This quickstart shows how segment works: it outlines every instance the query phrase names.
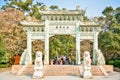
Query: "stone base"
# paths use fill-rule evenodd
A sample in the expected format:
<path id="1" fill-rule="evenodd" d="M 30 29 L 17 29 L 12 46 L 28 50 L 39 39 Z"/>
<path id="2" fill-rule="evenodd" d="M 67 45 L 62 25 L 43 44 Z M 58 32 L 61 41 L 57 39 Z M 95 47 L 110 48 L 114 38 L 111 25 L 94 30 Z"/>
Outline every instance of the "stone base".
<path id="1" fill-rule="evenodd" d="M 113 65 L 103 65 L 103 67 L 106 71 L 108 73 L 113 73 Z"/>
<path id="2" fill-rule="evenodd" d="M 34 80 L 45 80 L 43 78 L 41 79 L 31 79 Z"/>
<path id="3" fill-rule="evenodd" d="M 54 76 L 52 75 L 57 76 L 58 74 L 56 72 L 58 71 L 55 71 L 55 74 L 53 73 L 53 69 L 59 70 L 60 73 L 61 69 L 62 71 L 64 67 L 66 70 L 63 70 L 66 71 L 68 70 L 66 69 L 70 69 L 72 67 L 78 67 L 78 68 L 83 66 L 76 66 L 78 65 L 72 66 L 74 65 L 70 66 L 72 65 L 52 65 L 54 66 L 50 65 L 46 65 L 48 66 L 44 66 L 43 69 L 43 74 L 46 76 Z M 25 66 L 23 65 L 12 65 L 12 73 L 17 74 L 18 74 L 18 72 L 22 70 L 23 68 L 23 70 L 21 74 L 20 75 L 30 74 L 33 75 L 34 71 L 34 65 L 26 66 L 28 67 L 22 68 Z M 102 66 L 104 69 L 108 74 L 108 75 L 112 73 L 113 73 L 113 66 L 111 65 L 104 65 Z M 97 65 L 93 65 L 91 66 L 92 68 L 91 72 L 93 76 L 106 76 L 104 75 L 100 75 L 96 73 L 96 69 L 99 67 Z M 73 72 L 70 74 L 75 74 Z M 82 71 L 82 68 L 79 69 Z M 49 69 L 47 68 L 51 68 L 51 70 Z M 81 75 L 81 73 L 78 74 Z M 63 76 L 65 76 L 64 74 Z M 44 73 L 45 72 L 47 73 Z"/>
<path id="4" fill-rule="evenodd" d="M 34 70 L 34 67 L 33 69 L 34 65 L 26 65 L 28 66 L 22 65 L 12 65 L 12 73 L 18 75 L 33 74 Z"/>
<path id="5" fill-rule="evenodd" d="M 33 75 L 33 79 L 40 79 L 44 78 L 43 74 L 42 76 L 37 76 Z"/>
<path id="6" fill-rule="evenodd" d="M 88 79 L 92 77 L 92 75 L 90 71 L 85 71 L 83 74 L 83 78 L 88 78 Z"/>
<path id="7" fill-rule="evenodd" d="M 38 79 L 40 79 L 44 77 L 43 74 L 43 72 L 41 71 L 35 71 L 33 75 L 33 78 Z"/>

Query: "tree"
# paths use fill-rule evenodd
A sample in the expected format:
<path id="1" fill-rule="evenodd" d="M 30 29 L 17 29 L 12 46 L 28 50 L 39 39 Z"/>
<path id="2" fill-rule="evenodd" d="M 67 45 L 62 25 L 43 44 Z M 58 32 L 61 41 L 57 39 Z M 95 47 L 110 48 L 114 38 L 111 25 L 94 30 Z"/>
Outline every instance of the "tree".
<path id="1" fill-rule="evenodd" d="M 118 7 L 115 9 L 114 9 L 111 7 L 107 7 L 102 11 L 104 12 L 102 12 L 105 17 L 106 21 L 104 28 L 103 26 L 104 30 L 103 28 L 104 31 L 99 34 L 99 48 L 101 49 L 105 56 L 107 60 L 110 59 L 114 58 L 119 55 L 120 55 L 120 51 L 119 48 L 120 50 L 120 45 L 119 40 L 120 42 L 120 35 L 119 37 L 120 33 L 120 7 Z"/>
<path id="2" fill-rule="evenodd" d="M 3 63 L 7 63 L 9 61 L 8 56 L 7 50 L 6 50 L 4 41 L 2 36 L 0 34 L 0 64 Z"/>
<path id="3" fill-rule="evenodd" d="M 113 17 L 114 13 L 114 9 L 110 6 L 108 7 L 107 7 L 103 10 L 102 14 L 105 16 L 106 16 L 107 21 L 108 20 L 111 20 Z"/>
<path id="4" fill-rule="evenodd" d="M 120 7 L 117 7 L 115 10 L 115 16 L 119 24 L 120 22 Z"/>
<path id="5" fill-rule="evenodd" d="M 62 10 L 68 10 L 66 8 L 62 8 Z"/>
<path id="6" fill-rule="evenodd" d="M 24 0 L 19 0 L 15 1 L 17 0 L 11 0 L 13 1 L 9 1 L 9 3 L 3 6 L 2 9 L 4 9 L 4 10 L 8 7 L 12 7 L 22 11 L 24 12 L 27 17 L 28 13 L 29 15 L 37 18 L 38 19 L 42 18 L 41 17 L 41 14 L 39 12 L 40 7 L 44 4 L 40 2 L 36 2 L 36 4 L 33 4 L 33 0 L 28 0 L 22 1 Z"/>
<path id="7" fill-rule="evenodd" d="M 49 8 L 52 10 L 57 10 L 58 8 L 58 6 L 56 5 L 51 5 Z"/>
<path id="8" fill-rule="evenodd" d="M 24 31 L 23 30 L 23 26 L 20 25 L 20 21 L 24 19 L 24 17 L 23 12 L 21 12 L 17 10 L 10 8 L 9 8 L 4 11 L 5 12 L 0 11 L 1 14 L 0 19 L 0 24 L 1 22 L 0 29 L 0 33 L 3 37 L 4 38 L 5 46 L 7 51 L 11 56 L 15 54 L 22 53 L 23 51 L 26 47 L 26 35 Z"/>
<path id="9" fill-rule="evenodd" d="M 108 7 L 107 7 L 103 10 L 102 14 L 103 12 L 103 15 L 107 16 L 108 15 L 113 15 L 114 13 L 114 9 L 110 6 Z"/>
<path id="10" fill-rule="evenodd" d="M 118 24 L 116 19 L 114 17 L 111 21 L 111 22 L 109 26 L 105 32 L 101 32 L 99 36 L 99 46 L 100 48 L 103 52 L 107 60 L 110 59 L 114 58 L 116 55 L 120 54 L 120 50 L 118 49 L 120 49 L 120 45 L 119 40 L 120 42 L 120 35 L 119 37 L 120 33 L 120 25 Z"/>
<path id="11" fill-rule="evenodd" d="M 27 1 L 17 0 L 19 1 L 12 0 L 10 3 L 10 5 L 11 5 L 15 6 L 13 5 L 18 6 L 15 8 L 19 8 L 21 10 L 25 11 L 28 10 L 26 11 L 30 10 L 29 6 L 32 5 L 32 0 L 25 0 Z"/>
<path id="12" fill-rule="evenodd" d="M 115 10 L 115 14 L 120 13 L 120 7 L 117 7 Z"/>
<path id="13" fill-rule="evenodd" d="M 89 21 L 88 17 L 86 16 L 84 16 L 83 19 L 85 21 Z"/>
<path id="14" fill-rule="evenodd" d="M 50 49 L 49 47 L 50 55 L 50 59 L 52 59 L 56 56 L 60 55 L 64 56 L 68 54 L 68 55 L 72 55 L 71 54 L 75 56 L 75 38 L 69 35 L 60 35 L 58 36 L 56 35 L 50 38 Z"/>

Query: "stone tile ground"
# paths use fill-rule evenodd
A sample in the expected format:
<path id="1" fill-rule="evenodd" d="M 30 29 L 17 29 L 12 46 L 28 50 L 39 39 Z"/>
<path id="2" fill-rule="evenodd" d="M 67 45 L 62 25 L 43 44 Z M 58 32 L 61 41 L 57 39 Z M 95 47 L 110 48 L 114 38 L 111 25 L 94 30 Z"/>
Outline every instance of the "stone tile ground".
<path id="1" fill-rule="evenodd" d="M 85 79 L 81 78 L 78 76 L 45 76 L 45 78 L 41 80 L 120 80 L 120 72 L 114 72 L 112 75 L 108 76 L 95 76 L 91 79 Z M 17 76 L 13 74 L 9 71 L 10 72 L 0 72 L 0 80 L 32 80 L 32 75 L 31 75 Z"/>

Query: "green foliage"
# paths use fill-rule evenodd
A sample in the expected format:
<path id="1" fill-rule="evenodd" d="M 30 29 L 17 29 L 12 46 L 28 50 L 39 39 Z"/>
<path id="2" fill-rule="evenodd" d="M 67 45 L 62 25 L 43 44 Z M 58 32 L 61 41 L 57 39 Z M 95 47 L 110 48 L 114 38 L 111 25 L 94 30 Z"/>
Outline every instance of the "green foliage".
<path id="1" fill-rule="evenodd" d="M 114 63 L 114 67 L 120 67 L 120 60 L 115 60 Z"/>
<path id="2" fill-rule="evenodd" d="M 19 1 L 12 0 L 10 3 L 10 5 L 16 5 L 19 9 L 24 11 L 25 10 L 30 10 L 29 6 L 32 4 L 32 0 L 25 0 L 27 1 L 17 0 Z"/>
<path id="3" fill-rule="evenodd" d="M 108 20 L 111 20 L 113 17 L 114 13 L 114 9 L 110 6 L 108 7 L 107 7 L 103 10 L 102 14 L 105 16 L 106 16 L 107 21 Z"/>
<path id="4" fill-rule="evenodd" d="M 74 53 L 75 49 L 75 38 L 69 35 L 57 35 L 59 36 L 54 36 L 50 38 L 50 46 L 49 44 L 50 48 L 49 47 L 50 55 L 50 59 L 52 59 L 56 56 L 61 55 L 65 56 L 67 54 L 71 55 L 69 54 L 76 54 Z"/>
<path id="5" fill-rule="evenodd" d="M 106 62 L 108 63 L 106 64 L 110 65 L 114 65 L 114 61 L 112 60 L 110 60 Z"/>
<path id="6" fill-rule="evenodd" d="M 39 12 L 35 12 L 34 15 L 37 19 L 41 19 L 41 14 Z"/>
<path id="7" fill-rule="evenodd" d="M 88 17 L 86 16 L 83 17 L 84 21 L 89 21 Z"/>
<path id="8" fill-rule="evenodd" d="M 113 65 L 115 67 L 120 67 L 120 60 L 116 59 L 115 60 L 111 60 L 107 61 L 108 66 L 109 65 Z"/>
<path id="9" fill-rule="evenodd" d="M 68 10 L 66 8 L 62 8 L 62 10 Z"/>
<path id="10" fill-rule="evenodd" d="M 0 64 L 0 68 L 7 68 L 9 65 L 10 64 Z"/>
<path id="11" fill-rule="evenodd" d="M 107 7 L 103 10 L 102 14 L 103 12 L 103 15 L 113 15 L 114 11 L 114 9 L 110 6 L 108 7 Z"/>
<path id="12" fill-rule="evenodd" d="M 8 56 L 9 56 L 6 50 L 5 45 L 3 39 L 3 38 L 0 34 L 0 65 L 2 63 L 6 63 L 10 60 L 8 60 Z"/>
<path id="13" fill-rule="evenodd" d="M 100 33 L 99 38 L 99 45 L 100 49 L 104 52 L 102 53 L 106 53 L 104 54 L 106 58 L 107 59 L 111 59 L 115 57 L 113 56 L 120 54 L 120 42 L 119 44 L 120 40 L 120 35 L 119 37 L 120 33 L 120 23 L 119 25 L 120 21 L 120 15 L 119 17 L 120 9 L 119 7 L 114 10 L 112 7 L 106 7 L 102 13 L 103 13 L 104 16 L 105 14 L 106 19 L 106 23 L 108 26 L 106 30 L 106 31 Z"/>
<path id="14" fill-rule="evenodd" d="M 75 61 L 75 56 L 70 56 L 72 62 Z"/>
<path id="15" fill-rule="evenodd" d="M 19 1 L 11 0 L 13 1 L 9 1 L 9 3 L 3 6 L 2 9 L 4 9 L 4 10 L 8 7 L 12 7 L 25 12 L 29 12 L 27 13 L 31 16 L 37 17 L 35 18 L 40 19 L 41 17 L 41 13 L 40 15 L 39 10 L 44 10 L 45 9 L 45 5 L 42 4 L 44 3 L 38 2 L 37 2 L 33 4 L 33 0 L 24 0 L 26 1 L 22 0 L 17 0 Z"/>
<path id="16" fill-rule="evenodd" d="M 49 8 L 52 10 L 58 9 L 58 6 L 56 5 L 51 5 Z"/>
<path id="17" fill-rule="evenodd" d="M 35 18 L 40 19 L 41 19 L 41 14 L 39 12 L 39 7 L 38 9 L 37 4 L 33 5 L 33 6 L 31 10 L 31 12 L 29 12 L 30 17 L 31 16 L 35 16 Z"/>
<path id="18" fill-rule="evenodd" d="M 110 6 L 108 7 L 107 7 L 103 10 L 102 14 L 106 17 L 106 21 L 110 21 L 115 17 L 118 23 L 120 23 L 120 7 L 118 7 L 115 9 L 114 9 Z"/>
<path id="19" fill-rule="evenodd" d="M 120 22 L 120 7 L 117 7 L 115 10 L 115 16 L 119 24 Z"/>

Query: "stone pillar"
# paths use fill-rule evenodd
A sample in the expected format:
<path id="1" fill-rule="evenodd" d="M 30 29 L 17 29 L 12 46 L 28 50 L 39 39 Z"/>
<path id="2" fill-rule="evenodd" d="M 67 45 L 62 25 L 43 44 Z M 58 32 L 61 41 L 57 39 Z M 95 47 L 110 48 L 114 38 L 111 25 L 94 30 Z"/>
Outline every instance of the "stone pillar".
<path id="1" fill-rule="evenodd" d="M 47 65 L 49 64 L 49 30 L 48 21 L 46 19 L 45 24 L 45 49 L 44 60 L 44 64 Z"/>
<path id="2" fill-rule="evenodd" d="M 94 37 L 93 42 L 94 40 L 93 49 L 93 64 L 96 64 L 96 58 L 97 54 L 96 56 L 96 50 L 98 50 L 98 32 L 94 31 Z"/>
<path id="3" fill-rule="evenodd" d="M 32 51 L 31 38 L 31 33 L 29 32 L 27 32 L 27 50 L 26 54 L 28 58 L 27 63 L 24 64 L 31 64 L 32 66 L 32 56 L 31 49 Z"/>
<path id="4" fill-rule="evenodd" d="M 80 31 L 79 22 L 77 22 L 76 27 L 76 64 L 79 64 L 77 65 L 81 64 L 80 59 Z"/>

